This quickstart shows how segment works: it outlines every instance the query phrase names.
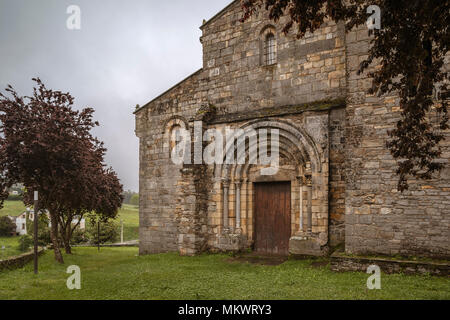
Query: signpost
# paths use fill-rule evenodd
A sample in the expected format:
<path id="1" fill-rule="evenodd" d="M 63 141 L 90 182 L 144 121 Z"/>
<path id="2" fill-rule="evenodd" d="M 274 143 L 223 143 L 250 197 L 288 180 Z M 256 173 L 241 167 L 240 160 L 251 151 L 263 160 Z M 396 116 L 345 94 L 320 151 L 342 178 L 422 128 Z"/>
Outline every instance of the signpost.
<path id="1" fill-rule="evenodd" d="M 38 204 L 38 191 L 35 191 L 34 194 L 34 273 L 38 275 L 38 220 L 38 209 L 39 211 Z"/>
<path id="2" fill-rule="evenodd" d="M 100 251 L 100 220 L 98 220 L 97 227 L 98 228 L 97 233 L 98 247 L 98 251 Z"/>
<path id="3" fill-rule="evenodd" d="M 123 230 L 123 220 L 121 220 L 121 243 L 123 244 L 124 243 Z"/>

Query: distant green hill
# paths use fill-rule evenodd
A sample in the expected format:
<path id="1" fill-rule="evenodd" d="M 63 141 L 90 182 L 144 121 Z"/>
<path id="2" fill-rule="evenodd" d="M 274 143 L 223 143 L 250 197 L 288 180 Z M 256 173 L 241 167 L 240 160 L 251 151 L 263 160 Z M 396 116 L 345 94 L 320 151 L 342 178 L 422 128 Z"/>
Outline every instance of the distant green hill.
<path id="1" fill-rule="evenodd" d="M 17 216 L 22 213 L 26 210 L 26 208 L 22 201 L 14 201 L 6 200 L 4 203 L 4 207 L 0 211 L 0 216 L 8 216 L 6 215 L 13 216 Z"/>

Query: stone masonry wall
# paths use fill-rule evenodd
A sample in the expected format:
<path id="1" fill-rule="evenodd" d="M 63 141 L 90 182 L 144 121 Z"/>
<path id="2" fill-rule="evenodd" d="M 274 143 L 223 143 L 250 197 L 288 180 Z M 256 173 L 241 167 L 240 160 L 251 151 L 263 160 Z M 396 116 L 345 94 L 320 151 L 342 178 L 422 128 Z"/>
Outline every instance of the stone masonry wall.
<path id="1" fill-rule="evenodd" d="M 251 111 L 267 107 L 278 107 L 346 97 L 344 31 L 343 26 L 329 22 L 313 34 L 307 34 L 304 39 L 297 39 L 295 33 L 284 35 L 281 30 L 284 19 L 274 27 L 268 18 L 268 13 L 263 10 L 244 24 L 239 21 L 242 16 L 242 8 L 238 0 L 225 12 L 202 27 L 203 33 L 202 37 L 205 83 L 201 95 L 206 98 L 218 108 L 219 114 Z M 277 65 L 264 66 L 262 56 L 264 52 L 262 43 L 264 31 L 268 28 L 273 28 L 277 43 Z"/>
<path id="2" fill-rule="evenodd" d="M 450 169 L 448 165 L 450 157 L 450 147 L 449 132 L 446 133 L 447 138 L 443 143 L 443 161 L 446 165 L 445 169 L 430 181 L 410 181 L 410 190 L 403 193 L 397 192 L 396 163 L 385 146 L 388 136 L 387 132 L 394 127 L 399 117 L 399 102 L 397 97 L 378 97 L 365 94 L 371 85 L 371 80 L 367 78 L 367 74 L 357 75 L 358 64 L 365 58 L 368 52 L 369 40 L 367 29 L 363 28 L 349 33 L 346 38 L 348 73 L 348 87 L 349 93 L 346 111 L 346 193 L 345 244 L 347 253 L 360 254 L 364 253 L 409 256 L 413 255 L 450 258 Z"/>
<path id="3" fill-rule="evenodd" d="M 194 185 L 192 180 L 187 179 L 182 173 L 182 165 L 176 165 L 171 161 L 169 140 L 170 130 L 173 126 L 185 126 L 187 130 L 189 125 L 185 119 L 196 114 L 197 106 L 201 104 L 200 100 L 194 98 L 198 87 L 198 72 L 136 113 L 136 133 L 140 140 L 140 250 L 141 254 L 155 253 L 173 251 L 179 251 L 179 241 L 183 242 L 185 239 L 179 237 L 179 228 L 185 212 L 195 208 L 195 197 L 183 196 L 183 191 L 186 191 L 186 185 Z"/>

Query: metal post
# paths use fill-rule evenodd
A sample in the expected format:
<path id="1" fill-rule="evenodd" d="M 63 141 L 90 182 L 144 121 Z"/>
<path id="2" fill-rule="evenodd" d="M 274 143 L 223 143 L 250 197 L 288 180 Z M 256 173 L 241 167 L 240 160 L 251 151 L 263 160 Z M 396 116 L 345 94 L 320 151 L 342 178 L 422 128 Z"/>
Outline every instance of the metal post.
<path id="1" fill-rule="evenodd" d="M 38 209 L 39 211 L 38 204 L 38 191 L 35 191 L 34 194 L 34 274 L 38 274 L 38 220 Z"/>
<path id="2" fill-rule="evenodd" d="M 123 230 L 123 220 L 121 220 L 121 243 L 123 244 L 124 243 Z"/>
<path id="3" fill-rule="evenodd" d="M 97 232 L 98 232 L 97 236 L 98 244 L 98 251 L 100 251 L 100 221 L 99 219 L 97 225 L 98 229 Z"/>

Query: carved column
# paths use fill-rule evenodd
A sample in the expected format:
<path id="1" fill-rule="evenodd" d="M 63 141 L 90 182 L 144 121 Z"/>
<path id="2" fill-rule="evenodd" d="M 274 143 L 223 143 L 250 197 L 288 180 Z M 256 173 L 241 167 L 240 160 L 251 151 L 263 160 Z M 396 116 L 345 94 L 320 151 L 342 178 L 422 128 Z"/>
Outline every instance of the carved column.
<path id="1" fill-rule="evenodd" d="M 239 230 L 241 227 L 241 189 L 242 181 L 236 181 L 235 184 L 236 189 L 235 187 L 236 207 L 235 209 L 236 215 L 236 221 L 235 226 L 236 230 Z"/>
<path id="2" fill-rule="evenodd" d="M 243 184 L 240 190 L 244 190 L 244 198 L 241 198 L 241 203 L 245 203 L 245 210 L 241 211 L 241 216 L 244 215 L 244 218 L 246 223 L 242 226 L 243 228 L 243 233 L 245 233 L 248 237 L 249 223 L 249 184 L 247 179 L 243 179 Z"/>
<path id="3" fill-rule="evenodd" d="M 303 190 L 304 180 L 303 176 L 302 176 L 297 177 L 297 178 L 299 185 L 299 200 L 300 218 L 300 222 L 299 231 L 302 232 L 304 231 L 304 224 L 303 220 L 304 216 L 303 207 Z"/>
<path id="4" fill-rule="evenodd" d="M 222 183 L 223 189 L 223 227 L 224 229 L 228 229 L 229 227 L 229 188 L 230 184 L 229 181 L 223 181 L 223 185 Z"/>
<path id="5" fill-rule="evenodd" d="M 307 228 L 308 233 L 312 233 L 312 176 L 310 175 L 306 175 L 305 177 L 306 181 L 307 191 L 307 211 L 308 223 Z"/>

